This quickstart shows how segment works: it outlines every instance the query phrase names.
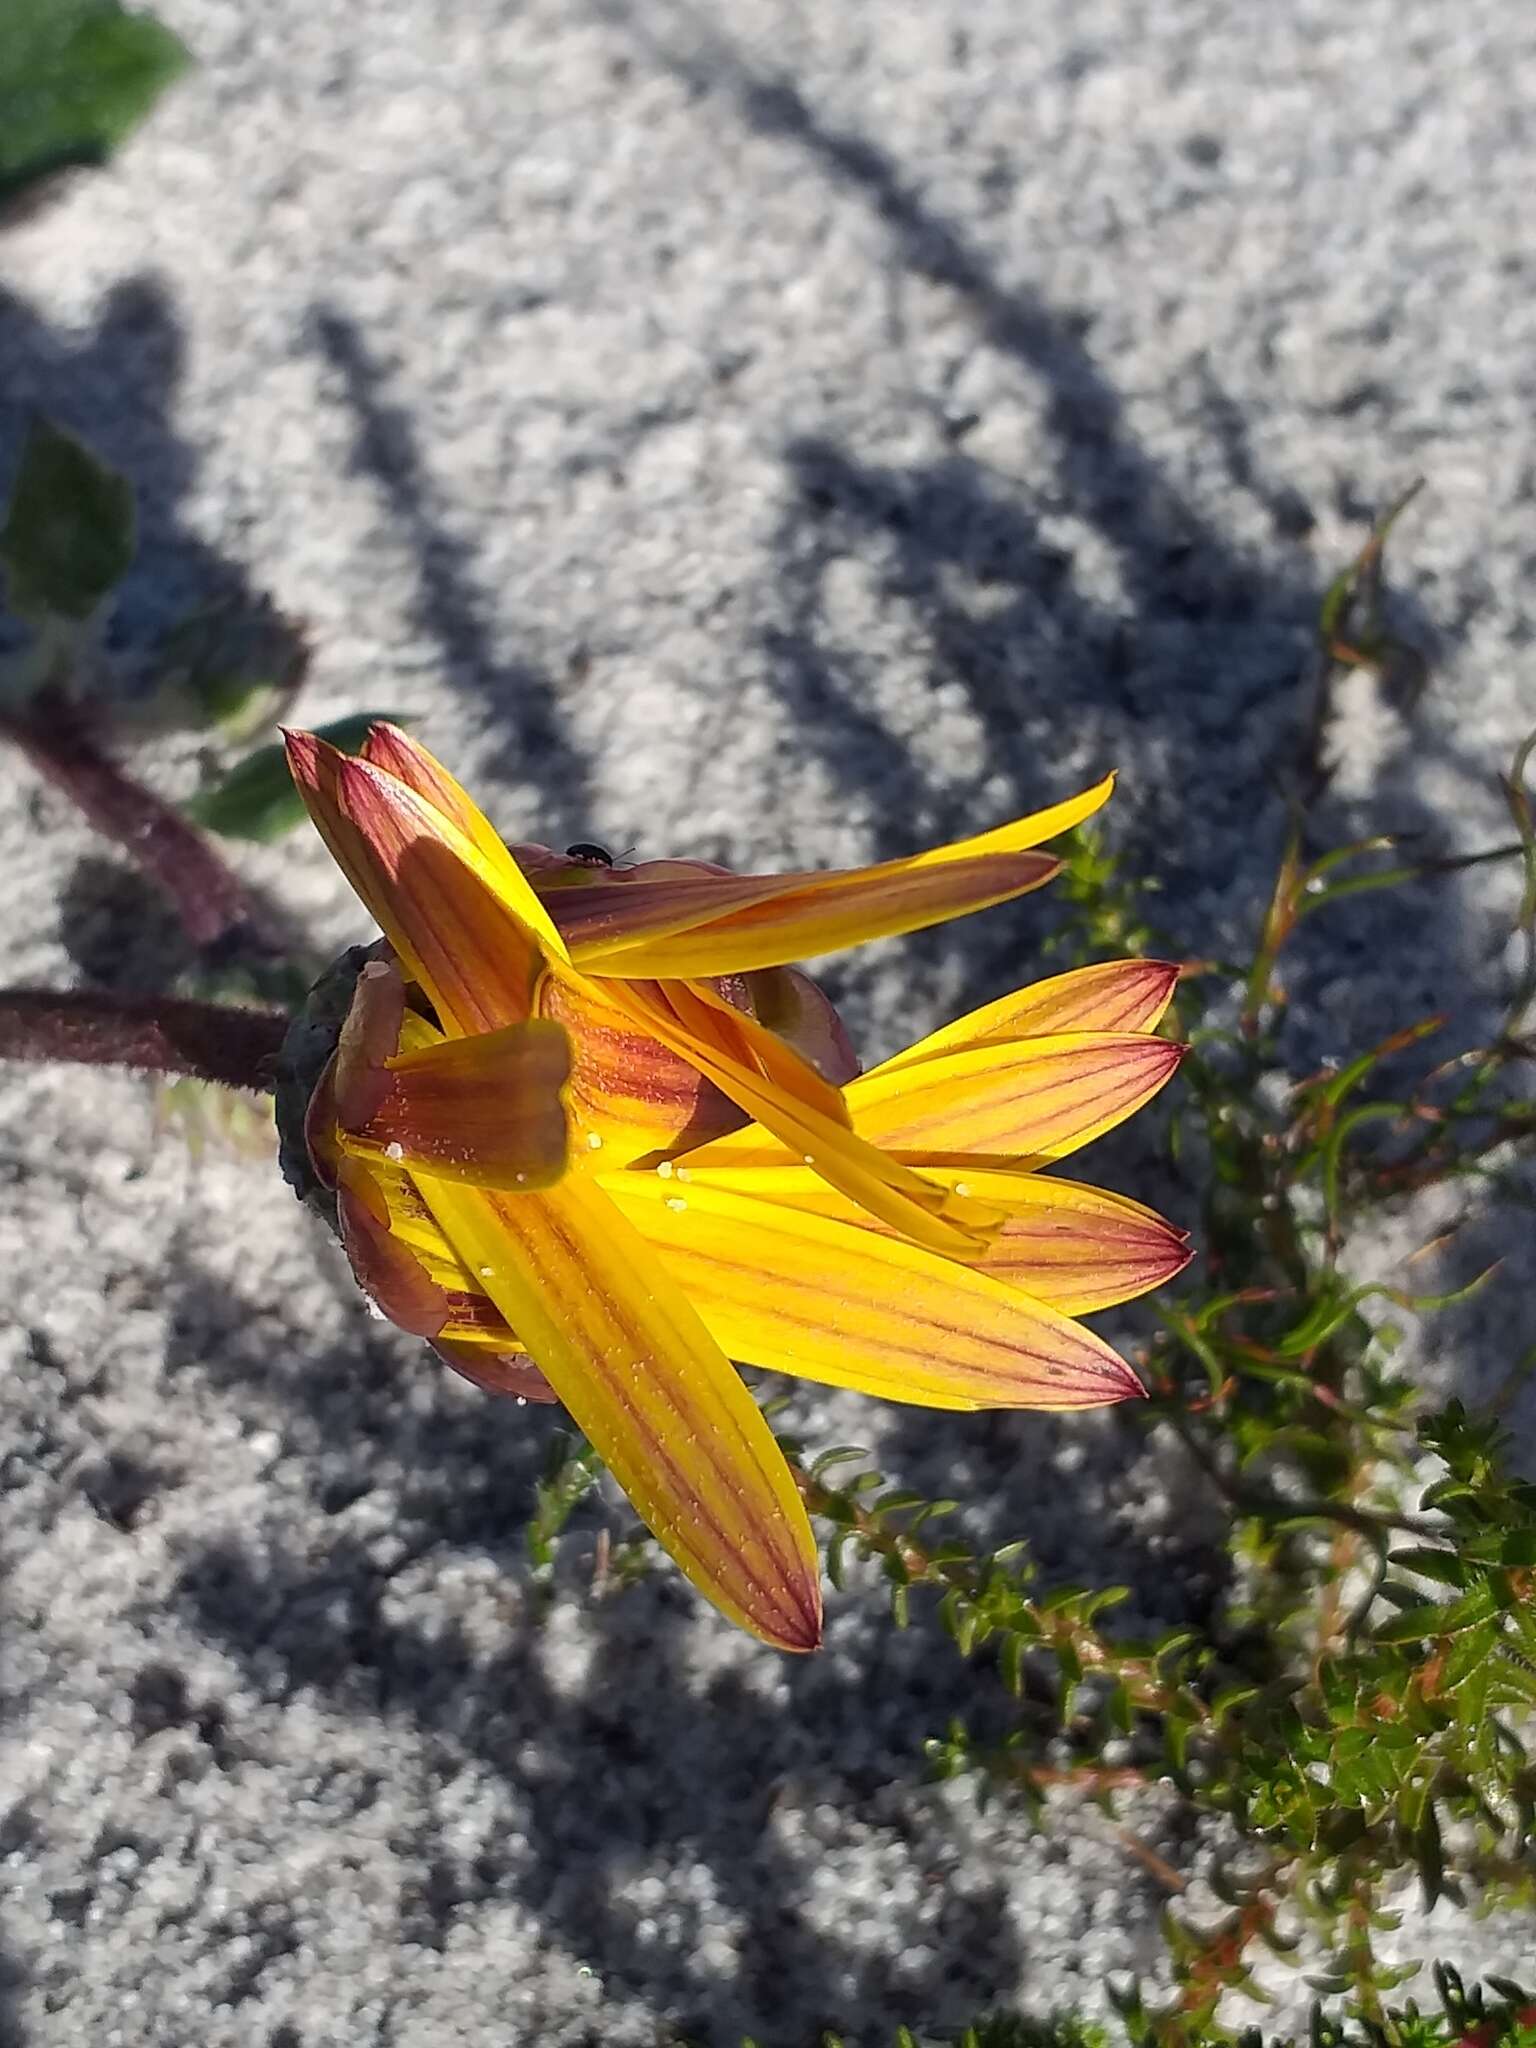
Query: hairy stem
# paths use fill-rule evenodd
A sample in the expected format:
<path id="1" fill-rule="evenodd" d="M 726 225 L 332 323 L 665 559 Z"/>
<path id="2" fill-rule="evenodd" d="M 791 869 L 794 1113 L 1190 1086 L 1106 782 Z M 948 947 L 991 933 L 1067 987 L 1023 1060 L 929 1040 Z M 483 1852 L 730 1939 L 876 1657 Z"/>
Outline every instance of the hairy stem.
<path id="1" fill-rule="evenodd" d="M 32 989 L 0 990 L 0 1059 L 104 1065 L 192 1077 L 237 1088 L 270 1091 L 274 1061 L 290 1021 L 282 1012 L 248 1009 L 168 996 L 131 996 Z"/>
<path id="2" fill-rule="evenodd" d="M 276 949 L 276 940 L 253 898 L 211 844 L 171 806 L 136 782 L 100 749 L 73 702 L 57 691 L 45 691 L 23 712 L 0 716 L 0 732 L 22 750 L 41 773 L 70 796 L 95 829 L 120 844 L 171 900 L 190 939 L 201 947 L 236 937 L 264 951 Z"/>

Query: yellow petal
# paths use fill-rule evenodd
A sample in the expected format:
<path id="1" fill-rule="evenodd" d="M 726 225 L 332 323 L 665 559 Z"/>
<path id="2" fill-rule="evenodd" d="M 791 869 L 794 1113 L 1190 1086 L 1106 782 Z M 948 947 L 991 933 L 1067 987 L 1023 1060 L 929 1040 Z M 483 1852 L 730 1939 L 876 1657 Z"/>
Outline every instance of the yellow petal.
<path id="1" fill-rule="evenodd" d="M 1129 1117 L 1166 1083 L 1184 1054 L 1183 1046 L 1145 1034 L 1076 1033 L 984 1042 L 913 1064 L 884 1067 L 851 1083 L 845 1094 L 858 1138 L 925 1169 L 948 1164 L 964 1166 L 1008 1160 L 1038 1165 L 1066 1155 Z M 688 1167 L 793 1163 L 791 1147 L 775 1144 L 760 1122 L 741 1129 L 688 1156 Z M 969 1175 L 955 1179 L 956 1191 L 970 1189 Z"/>
<path id="2" fill-rule="evenodd" d="M 357 1172 L 364 1174 L 376 1193 L 378 1213 L 393 1235 L 414 1253 L 431 1278 L 446 1291 L 471 1288 L 476 1284 L 450 1245 L 404 1167 L 386 1158 L 357 1165 Z"/>
<path id="3" fill-rule="evenodd" d="M 415 1184 L 459 1259 L 495 1304 L 635 1506 L 693 1583 L 730 1618 L 781 1649 L 810 1650 L 821 1639 L 818 1559 L 809 1524 L 787 1465 L 756 1405 L 682 1293 L 666 1279 L 645 1242 L 594 1183 L 570 1178 L 545 1194 L 508 1195 L 419 1176 Z"/>
<path id="4" fill-rule="evenodd" d="M 380 1084 L 365 1120 L 341 1132 L 340 1146 L 353 1157 L 396 1162 L 474 1184 L 535 1189 L 551 1185 L 566 1170 L 567 1123 L 559 1092 L 570 1073 L 570 1045 L 565 1029 L 553 1022 L 534 1020 L 494 1032 L 438 1042 L 388 1059 L 373 1078 Z"/>
<path id="5" fill-rule="evenodd" d="M 536 871 L 537 884 L 576 964 L 590 971 L 601 956 L 635 946 L 656 944 L 774 899 L 806 881 L 805 874 L 738 874 L 697 863 L 657 861 L 605 871 L 588 867 L 552 872 Z"/>
<path id="6" fill-rule="evenodd" d="M 1010 899 L 1049 880 L 1060 864 L 1026 852 L 1083 821 L 1108 799 L 1115 779 L 1111 776 L 1074 798 L 962 841 L 861 869 L 793 874 L 775 878 L 690 875 L 650 882 L 624 878 L 556 899 L 555 912 L 570 940 L 573 957 L 590 972 L 607 975 L 697 978 L 781 965 L 881 937 L 906 933 Z M 761 894 L 765 880 L 776 886 Z"/>
<path id="7" fill-rule="evenodd" d="M 684 984 L 669 985 L 663 999 L 646 1000 L 631 984 L 612 983 L 609 988 L 615 1004 L 635 1016 L 640 1025 L 694 1063 L 748 1115 L 755 1118 L 756 1143 L 788 1147 L 792 1156 L 811 1166 L 858 1205 L 917 1242 L 956 1258 L 974 1257 L 996 1226 L 997 1217 L 983 1206 L 925 1179 L 842 1125 L 818 1105 L 780 1084 L 790 1062 L 803 1069 L 806 1064 L 760 1025 Z M 843 1097 L 805 1067 L 817 1089 L 832 1094 L 843 1116 Z M 736 1034 L 741 1053 L 733 1053 L 724 1042 L 726 1030 Z M 726 1137 L 719 1147 L 733 1148 L 736 1138 Z M 713 1158 L 717 1147 L 711 1144 L 702 1156 Z M 747 1055 L 759 1063 L 756 1071 L 747 1065 Z"/>
<path id="8" fill-rule="evenodd" d="M 1003 1282 L 1070 1317 L 1084 1315 L 1134 1298 L 1172 1279 L 1191 1259 L 1187 1236 L 1146 1207 L 1117 1194 L 1016 1167 L 996 1168 L 973 1162 L 963 1167 L 930 1167 L 930 1176 L 953 1186 L 957 1180 L 1004 1217 L 999 1231 L 970 1268 Z M 888 1227 L 866 1216 L 803 1165 L 712 1167 L 689 1162 L 683 1194 L 720 1190 L 878 1232 Z"/>
<path id="9" fill-rule="evenodd" d="M 1142 1388 L 1127 1366 L 1101 1341 L 1062 1314 L 979 1271 L 936 1256 L 900 1240 L 691 1179 L 684 1185 L 640 1171 L 605 1176 L 603 1186 L 662 1256 L 667 1272 L 692 1300 L 724 1351 L 744 1362 L 898 1401 L 940 1408 L 1084 1408 L 1141 1395 Z"/>
<path id="10" fill-rule="evenodd" d="M 1165 1284 L 1183 1270 L 1192 1256 L 1187 1238 L 1153 1210 L 1115 1193 L 1047 1175 L 969 1168 L 957 1169 L 977 1197 L 1004 1211 L 1004 1225 L 977 1263 L 977 1269 L 1075 1317 L 1124 1303 Z"/>
<path id="11" fill-rule="evenodd" d="M 1183 1057 L 1183 1046 L 1143 1034 L 1073 1033 L 991 1042 L 936 1056 L 915 1066 L 863 1077 L 846 1091 L 857 1130 L 875 1143 L 903 1154 L 947 1156 L 963 1164 L 976 1154 L 1045 1161 L 1066 1155 L 1129 1117 L 1167 1082 Z"/>
<path id="12" fill-rule="evenodd" d="M 612 883 L 599 890 L 569 892 L 553 900 L 575 961 L 590 974 L 694 979 L 764 969 L 915 931 L 1008 901 L 1043 885 L 1059 871 L 1059 861 L 1030 851 L 922 865 L 919 860 L 842 873 L 802 873 L 773 877 L 697 876 L 671 883 Z M 713 894 L 721 908 L 707 917 L 701 905 Z M 755 897 L 742 908 L 731 907 L 731 899 Z"/>
<path id="13" fill-rule="evenodd" d="M 729 1001 L 717 985 L 706 982 L 673 981 L 632 984 L 610 990 L 610 999 L 651 1020 L 653 1025 L 685 1040 L 691 1056 L 705 1056 L 766 1082 L 774 1092 L 847 1127 L 850 1121 L 841 1086 L 828 1080 L 808 1059 L 744 1009 Z"/>
<path id="14" fill-rule="evenodd" d="M 885 1071 L 970 1045 L 996 1039 L 1090 1031 L 1150 1032 L 1164 1015 L 1180 974 L 1176 964 L 1129 959 L 1096 964 L 1031 984 L 944 1027 L 871 1071 Z"/>
<path id="15" fill-rule="evenodd" d="M 927 850 L 911 858 L 911 866 L 943 865 L 958 860 L 1015 852 L 1034 847 L 1077 826 L 1107 803 L 1114 789 L 1115 775 L 1111 772 L 1086 790 L 1056 804 L 964 840 Z"/>
<path id="16" fill-rule="evenodd" d="M 600 983 L 566 975 L 549 975 L 541 982 L 535 1001 L 540 1015 L 557 1021 L 569 1034 L 575 1059 L 566 1098 L 574 1132 L 575 1163 L 611 1169 L 704 1142 L 740 1126 L 745 1115 L 693 1064 L 638 1025 L 632 1012 L 615 1006 Z"/>

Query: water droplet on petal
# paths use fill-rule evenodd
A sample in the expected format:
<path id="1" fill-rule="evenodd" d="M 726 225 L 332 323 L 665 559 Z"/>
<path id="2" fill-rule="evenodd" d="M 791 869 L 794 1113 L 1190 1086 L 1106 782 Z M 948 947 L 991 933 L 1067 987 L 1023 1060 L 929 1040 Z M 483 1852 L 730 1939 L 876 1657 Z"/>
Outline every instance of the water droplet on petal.
<path id="1" fill-rule="evenodd" d="M 586 1139 L 587 1146 L 594 1151 L 600 1150 L 603 1145 L 603 1137 L 596 1132 L 588 1132 Z"/>

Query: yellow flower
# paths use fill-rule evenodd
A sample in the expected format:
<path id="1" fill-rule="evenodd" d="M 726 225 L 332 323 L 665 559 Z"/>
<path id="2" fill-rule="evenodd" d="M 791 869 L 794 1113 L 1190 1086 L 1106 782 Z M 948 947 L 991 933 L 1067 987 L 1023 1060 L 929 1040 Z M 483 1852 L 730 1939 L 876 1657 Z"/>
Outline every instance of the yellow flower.
<path id="1" fill-rule="evenodd" d="M 1140 1393 L 1130 1368 L 1073 1318 L 1160 1285 L 1188 1259 L 1184 1237 L 1139 1204 L 1039 1172 L 1145 1103 L 1175 1069 L 1181 1048 L 1153 1035 L 1176 970 L 1129 960 L 1061 976 L 1002 999 L 857 1079 L 834 1012 L 789 961 L 980 909 L 1041 885 L 1060 863 L 1030 849 L 1096 810 L 1111 784 L 998 830 L 903 860 L 848 872 L 746 877 L 680 861 L 613 871 L 595 849 L 574 860 L 506 845 L 457 783 L 414 741 L 381 725 L 355 760 L 302 733 L 288 736 L 290 765 L 319 831 L 389 942 L 358 973 L 334 1055 L 309 1103 L 306 1133 L 359 1281 L 383 1310 L 483 1387 L 562 1401 L 685 1574 L 730 1618 L 782 1649 L 814 1649 L 822 1626 L 816 1549 L 790 1470 L 730 1359 L 936 1408 L 1093 1407 Z"/>

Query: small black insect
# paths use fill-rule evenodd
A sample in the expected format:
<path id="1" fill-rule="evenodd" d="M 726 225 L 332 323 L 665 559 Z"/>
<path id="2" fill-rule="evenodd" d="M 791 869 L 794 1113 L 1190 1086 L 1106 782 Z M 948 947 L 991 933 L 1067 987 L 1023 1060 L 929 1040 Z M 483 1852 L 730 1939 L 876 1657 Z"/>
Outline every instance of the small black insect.
<path id="1" fill-rule="evenodd" d="M 612 868 L 615 864 L 613 855 L 601 845 L 589 842 L 577 842 L 567 847 L 566 856 L 585 865 Z"/>

